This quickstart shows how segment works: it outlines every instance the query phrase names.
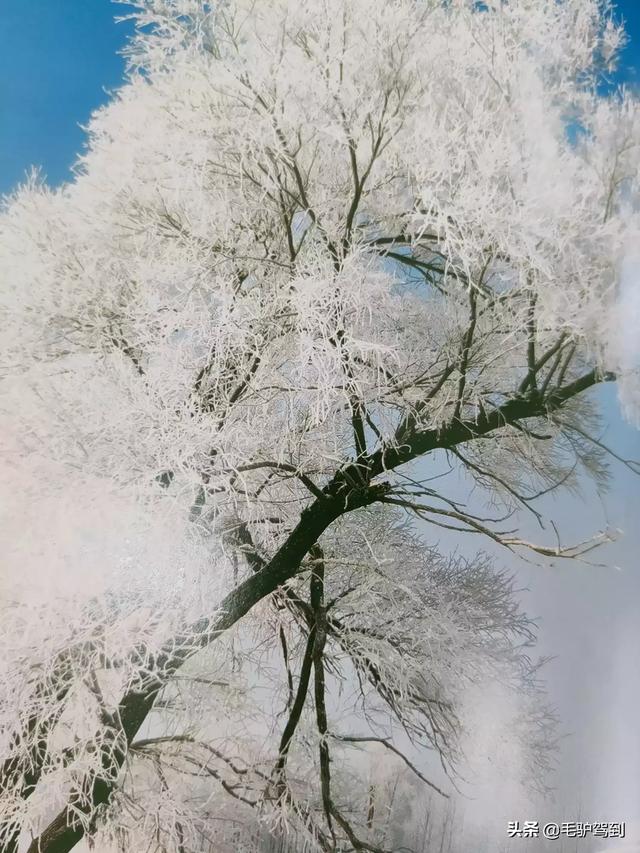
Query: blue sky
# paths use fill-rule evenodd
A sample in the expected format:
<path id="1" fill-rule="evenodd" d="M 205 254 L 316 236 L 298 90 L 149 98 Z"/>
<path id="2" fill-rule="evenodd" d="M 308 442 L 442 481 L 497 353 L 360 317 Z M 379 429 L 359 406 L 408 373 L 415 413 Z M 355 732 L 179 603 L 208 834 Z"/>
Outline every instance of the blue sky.
<path id="1" fill-rule="evenodd" d="M 69 178 L 69 169 L 82 147 L 84 135 L 80 126 L 87 121 L 92 111 L 107 99 L 106 91 L 115 88 L 122 80 L 124 62 L 118 54 L 132 28 L 131 22 L 114 24 L 114 16 L 127 13 L 127 6 L 116 5 L 108 0 L 0 0 L 0 193 L 6 193 L 24 178 L 25 172 L 32 166 L 39 166 L 51 184 L 57 184 Z M 627 20 L 631 40 L 625 52 L 618 79 L 637 86 L 640 63 L 640 0 L 618 0 L 619 13 Z"/>
<path id="2" fill-rule="evenodd" d="M 0 0 L 0 193 L 6 192 L 23 178 L 26 170 L 33 166 L 41 167 L 50 184 L 57 184 L 69 178 L 69 168 L 82 147 L 84 135 L 80 125 L 86 123 L 92 111 L 107 100 L 106 90 L 115 88 L 122 82 L 124 63 L 118 53 L 132 29 L 130 22 L 116 24 L 113 16 L 125 14 L 128 9 L 105 0 Z"/>

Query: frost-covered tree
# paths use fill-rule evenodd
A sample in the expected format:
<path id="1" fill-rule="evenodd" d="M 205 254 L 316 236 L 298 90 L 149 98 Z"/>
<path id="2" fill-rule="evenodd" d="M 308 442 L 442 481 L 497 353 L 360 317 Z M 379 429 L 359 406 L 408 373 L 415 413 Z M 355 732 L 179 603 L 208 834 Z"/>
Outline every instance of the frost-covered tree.
<path id="1" fill-rule="evenodd" d="M 490 680 L 513 696 L 510 725 L 519 771 L 537 779 L 546 766 L 548 719 L 526 651 L 532 629 L 516 604 L 510 579 L 486 560 L 447 559 L 419 540 L 408 519 L 495 542 L 509 551 L 561 558 L 581 556 L 606 535 L 566 545 L 533 502 L 545 492 L 607 478 L 591 387 L 618 378 L 632 414 L 638 385 L 627 331 L 607 345 L 636 297 L 620 270 L 638 232 L 639 113 L 635 99 L 603 85 L 624 35 L 600 0 L 236 0 L 140 0 L 128 82 L 92 119 L 74 182 L 53 191 L 34 178 L 7 200 L 0 222 L 2 430 L 5 447 L 1 697 L 0 836 L 3 851 L 69 851 L 84 835 L 129 850 L 260 850 L 258 829 L 295 833 L 296 849 L 385 850 L 374 786 L 363 781 L 362 746 L 397 763 L 437 796 L 448 794 L 465 733 L 476 724 L 471 699 Z M 454 476 L 464 470 L 486 497 L 486 512 L 465 505 L 424 460 L 445 457 Z M 541 542 L 525 541 L 512 521 L 520 509 L 541 522 Z M 422 745 L 443 764 L 446 791 L 417 756 Z"/>

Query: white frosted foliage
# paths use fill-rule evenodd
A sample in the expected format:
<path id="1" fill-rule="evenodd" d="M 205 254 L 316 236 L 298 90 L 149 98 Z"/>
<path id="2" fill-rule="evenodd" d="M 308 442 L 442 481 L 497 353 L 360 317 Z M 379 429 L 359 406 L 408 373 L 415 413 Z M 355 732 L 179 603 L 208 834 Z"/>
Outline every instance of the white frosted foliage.
<path id="1" fill-rule="evenodd" d="M 10 853 L 70 850 L 83 835 L 116 849 L 259 850 L 268 834 L 289 833 L 294 849 L 385 851 L 391 842 L 368 788 L 391 798 L 389 779 L 369 782 L 359 748 L 381 754 L 437 797 L 454 796 L 459 766 L 480 767 L 490 751 L 514 790 L 545 787 L 553 723 L 529 655 L 533 628 L 519 608 L 509 575 L 481 554 L 484 539 L 534 560 L 585 557 L 609 532 L 569 546 L 537 510 L 536 497 L 562 487 L 576 491 L 586 474 L 604 488 L 607 474 L 590 387 L 619 377 L 621 402 L 630 421 L 640 418 L 638 195 L 640 120 L 634 95 L 602 90 L 624 38 L 607 3 L 596 0 L 392 0 L 138 0 L 127 81 L 92 118 L 72 182 L 50 189 L 35 174 L 5 200 L 0 217 L 0 425 L 3 463 L 0 706 L 0 845 Z M 448 558 L 431 546 L 444 529 L 479 542 L 476 559 Z M 483 512 L 455 498 L 450 483 L 462 469 L 479 488 Z M 540 543 L 522 538 L 515 510 L 532 513 L 543 529 Z M 498 724 L 479 706 L 490 681 L 503 712 Z M 444 459 L 451 479 L 430 474 Z"/>

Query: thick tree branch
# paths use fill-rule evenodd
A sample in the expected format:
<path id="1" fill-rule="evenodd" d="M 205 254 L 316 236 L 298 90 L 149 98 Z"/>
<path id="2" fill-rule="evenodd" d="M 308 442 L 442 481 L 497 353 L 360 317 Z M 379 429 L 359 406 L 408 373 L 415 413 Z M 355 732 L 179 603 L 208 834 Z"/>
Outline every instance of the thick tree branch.
<path id="1" fill-rule="evenodd" d="M 273 592 L 297 572 L 301 562 L 320 536 L 339 516 L 383 498 L 388 490 L 385 484 L 354 488 L 352 484 L 362 482 L 360 467 L 365 464 L 369 480 L 436 449 L 447 449 L 468 441 L 477 439 L 520 420 L 544 416 L 561 408 L 564 403 L 602 381 L 612 381 L 615 375 L 594 369 L 564 386 L 556 388 L 542 400 L 516 396 L 490 412 L 484 412 L 475 420 L 455 421 L 445 428 L 416 431 L 407 437 L 402 446 L 381 448 L 357 465 L 353 463 L 339 470 L 323 490 L 324 500 L 317 499 L 302 513 L 300 521 L 274 556 L 262 569 L 245 580 L 224 598 L 213 617 L 206 617 L 193 624 L 188 632 L 174 639 L 154 661 L 155 675 L 141 678 L 140 684 L 125 695 L 118 709 L 125 740 L 130 743 L 149 713 L 158 694 L 168 680 L 192 654 L 210 644 L 239 620 L 259 601 Z M 84 830 L 75 817 L 72 801 L 32 843 L 28 853 L 68 853 L 83 836 Z M 109 800 L 115 784 L 112 772 L 107 778 L 96 778 L 91 786 L 89 810 Z M 124 749 L 112 759 L 122 764 L 127 753 Z"/>

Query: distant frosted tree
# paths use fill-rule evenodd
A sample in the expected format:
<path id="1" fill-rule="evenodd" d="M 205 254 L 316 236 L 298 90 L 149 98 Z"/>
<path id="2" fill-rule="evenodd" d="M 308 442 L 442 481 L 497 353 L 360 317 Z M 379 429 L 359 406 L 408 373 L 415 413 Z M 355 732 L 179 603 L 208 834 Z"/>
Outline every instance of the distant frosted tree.
<path id="1" fill-rule="evenodd" d="M 607 475 L 594 401 L 586 392 L 600 382 L 619 378 L 632 412 L 638 385 L 623 305 L 636 304 L 633 287 L 617 299 L 625 252 L 638 238 L 639 108 L 628 93 L 601 94 L 624 34 L 599 0 L 226 0 L 140 0 L 128 82 L 92 119 L 74 182 L 53 191 L 34 178 L 7 200 L 0 220 L 2 427 L 5 454 L 0 692 L 2 850 L 69 851 L 84 835 L 129 850 L 260 849 L 258 826 L 303 837 L 314 850 L 382 850 L 374 802 L 353 753 L 364 741 L 407 768 L 427 787 L 441 789 L 413 753 L 428 747 L 454 778 L 471 695 L 491 678 L 513 693 L 513 741 L 526 776 L 543 781 L 549 722 L 526 651 L 531 627 L 516 605 L 509 578 L 481 557 L 469 563 L 444 557 L 418 539 L 409 520 L 492 540 L 509 550 L 559 558 L 582 556 L 607 535 L 563 546 L 557 529 L 530 543 L 509 527 L 515 510 L 527 510 L 544 524 L 534 498 L 558 488 L 575 489 L 585 473 L 603 486 Z M 481 517 L 454 497 L 446 478 L 432 479 L 425 459 L 437 456 L 474 479 L 490 507 Z"/>

